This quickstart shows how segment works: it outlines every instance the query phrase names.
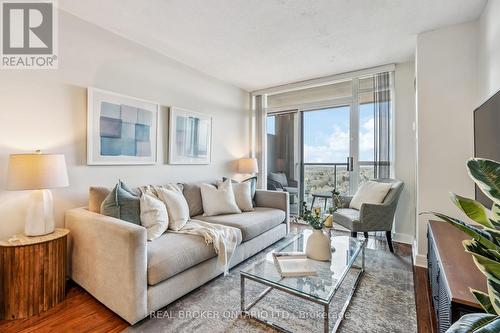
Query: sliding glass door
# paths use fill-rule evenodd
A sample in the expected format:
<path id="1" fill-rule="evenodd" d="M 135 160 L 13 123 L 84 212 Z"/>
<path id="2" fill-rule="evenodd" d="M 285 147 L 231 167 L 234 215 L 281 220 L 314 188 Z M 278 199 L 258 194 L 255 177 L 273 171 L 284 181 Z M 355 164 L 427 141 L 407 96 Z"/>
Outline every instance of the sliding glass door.
<path id="1" fill-rule="evenodd" d="M 361 184 L 370 179 L 390 177 L 392 136 L 391 129 L 392 85 L 391 73 L 387 72 L 323 86 L 296 91 L 285 92 L 267 96 L 267 143 L 266 147 L 267 169 L 267 188 L 271 190 L 286 191 L 290 193 L 291 203 L 290 209 L 293 216 L 299 212 L 300 202 L 304 201 L 309 207 L 318 206 L 325 210 L 332 205 L 332 190 L 336 189 L 343 195 L 353 195 Z"/>
<path id="2" fill-rule="evenodd" d="M 302 187 L 301 199 L 306 202 L 309 207 L 318 204 L 324 209 L 331 205 L 332 190 L 336 189 L 343 194 L 350 194 L 353 187 L 351 173 L 353 165 L 351 145 L 352 137 L 352 131 L 350 127 L 351 117 L 351 105 L 345 105 L 323 109 L 302 111 L 302 174 L 301 181 Z"/>

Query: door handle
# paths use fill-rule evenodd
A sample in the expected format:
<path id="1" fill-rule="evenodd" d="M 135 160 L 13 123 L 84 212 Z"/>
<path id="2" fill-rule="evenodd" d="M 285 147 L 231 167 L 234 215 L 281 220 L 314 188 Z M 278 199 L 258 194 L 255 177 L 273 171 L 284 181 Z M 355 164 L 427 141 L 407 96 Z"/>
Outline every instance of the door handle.
<path id="1" fill-rule="evenodd" d="M 353 171 L 353 157 L 347 157 L 347 171 Z"/>

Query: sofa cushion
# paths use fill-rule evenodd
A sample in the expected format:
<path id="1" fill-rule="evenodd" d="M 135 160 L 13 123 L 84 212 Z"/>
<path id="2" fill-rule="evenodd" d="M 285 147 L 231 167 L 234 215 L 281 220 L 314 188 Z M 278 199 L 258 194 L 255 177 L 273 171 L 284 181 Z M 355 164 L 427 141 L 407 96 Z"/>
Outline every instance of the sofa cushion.
<path id="1" fill-rule="evenodd" d="M 147 243 L 147 253 L 148 259 L 147 261 L 148 285 L 154 285 L 171 277 L 204 261 L 216 256 L 214 248 L 212 244 L 206 245 L 204 238 L 196 235 L 180 234 L 168 232 L 153 241 Z"/>
<path id="2" fill-rule="evenodd" d="M 285 221 L 286 216 L 284 211 L 278 209 L 262 207 L 257 207 L 252 212 L 245 212 L 238 214 L 234 214 L 214 216 L 204 216 L 200 215 L 193 218 L 211 223 L 220 224 L 235 227 L 240 229 L 242 233 L 242 240 L 247 241 L 277 226 Z"/>

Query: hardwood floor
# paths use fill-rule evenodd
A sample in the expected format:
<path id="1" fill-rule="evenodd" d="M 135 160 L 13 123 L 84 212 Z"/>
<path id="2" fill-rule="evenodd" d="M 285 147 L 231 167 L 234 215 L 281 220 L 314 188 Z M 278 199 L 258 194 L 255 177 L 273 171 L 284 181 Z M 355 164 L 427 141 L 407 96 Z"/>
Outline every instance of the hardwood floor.
<path id="1" fill-rule="evenodd" d="M 0 332 L 4 333 L 51 332 L 119 332 L 129 326 L 125 321 L 108 309 L 80 287 L 73 283 L 69 282 L 67 295 L 65 300 L 53 308 L 36 316 L 26 319 L 22 319 L 10 321 L 0 321 Z"/>
<path id="2" fill-rule="evenodd" d="M 416 305 L 418 325 L 418 333 L 437 333 L 437 324 L 433 306 L 431 300 L 431 296 L 430 287 L 428 279 L 428 269 L 414 265 L 414 282 Z"/>
<path id="3" fill-rule="evenodd" d="M 69 282 L 67 296 L 65 300 L 52 309 L 32 318 L 10 321 L 0 321 L 0 332 L 5 333 L 19 332 L 23 333 L 32 332 L 101 332 L 120 332 L 130 325 L 104 306 L 76 284 Z M 418 327 L 418 333 L 436 333 L 435 319 L 430 300 L 426 268 L 414 267 L 414 277 Z M 389 251 L 385 236 L 381 234 L 377 235 L 370 234 L 367 245 L 368 248 Z M 394 250 L 396 254 L 411 255 L 412 250 L 410 245 L 394 242 Z M 299 225 L 295 230 L 303 229 Z"/>

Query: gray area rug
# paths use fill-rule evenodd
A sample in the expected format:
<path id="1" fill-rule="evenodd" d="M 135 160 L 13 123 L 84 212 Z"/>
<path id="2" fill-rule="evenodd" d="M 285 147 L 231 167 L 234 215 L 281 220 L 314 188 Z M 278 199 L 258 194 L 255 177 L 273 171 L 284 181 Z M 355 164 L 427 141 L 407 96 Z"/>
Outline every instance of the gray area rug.
<path id="1" fill-rule="evenodd" d="M 411 257 L 398 255 L 382 250 L 366 249 L 365 271 L 343 320 L 339 332 L 417 332 L 417 327 Z M 220 276 L 133 326 L 129 327 L 125 332 L 251 332 L 275 332 L 275 330 L 256 321 L 240 315 L 240 271 L 252 263 L 262 258 L 270 249 L 282 247 L 292 237 L 290 236 L 231 269 L 230 276 Z M 251 310 L 254 315 L 267 320 L 271 319 L 281 326 L 285 327 L 294 332 L 323 332 L 323 307 L 279 291 L 274 290 L 269 293 Z M 347 276 L 341 288 L 333 300 L 330 309 L 330 330 L 354 281 L 355 271 Z M 263 286 L 250 282 L 246 282 L 246 300 L 247 304 L 263 290 Z"/>

